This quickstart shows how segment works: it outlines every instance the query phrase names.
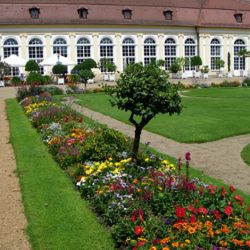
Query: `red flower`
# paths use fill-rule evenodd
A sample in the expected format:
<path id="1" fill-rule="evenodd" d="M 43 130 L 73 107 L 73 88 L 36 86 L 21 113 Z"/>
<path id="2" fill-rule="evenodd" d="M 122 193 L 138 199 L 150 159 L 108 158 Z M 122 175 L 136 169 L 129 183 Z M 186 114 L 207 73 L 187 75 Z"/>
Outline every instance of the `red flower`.
<path id="1" fill-rule="evenodd" d="M 241 206 L 243 205 L 244 201 L 242 197 L 238 195 L 237 195 L 233 197 L 235 198 L 234 199 L 239 202 Z"/>
<path id="2" fill-rule="evenodd" d="M 233 210 L 231 206 L 226 206 L 224 209 L 225 214 L 228 216 L 230 216 L 231 215 Z"/>
<path id="3" fill-rule="evenodd" d="M 136 243 L 136 247 L 140 247 L 145 245 L 146 243 L 145 239 L 144 241 L 139 241 Z"/>
<path id="4" fill-rule="evenodd" d="M 191 159 L 191 153 L 189 152 L 188 151 L 185 155 L 185 159 L 188 161 L 192 160 Z"/>
<path id="5" fill-rule="evenodd" d="M 141 221 L 144 221 L 143 214 L 144 216 L 143 210 L 139 209 L 138 212 L 139 217 Z"/>
<path id="6" fill-rule="evenodd" d="M 215 210 L 214 213 L 217 221 L 218 220 L 221 218 L 221 215 L 219 210 Z"/>
<path id="7" fill-rule="evenodd" d="M 135 234 L 138 236 L 140 236 L 143 232 L 144 231 L 143 227 L 139 226 L 136 226 L 134 230 Z"/>
<path id="8" fill-rule="evenodd" d="M 205 207 L 201 207 L 197 209 L 198 213 L 205 215 L 207 215 L 208 211 Z"/>
<path id="9" fill-rule="evenodd" d="M 185 209 L 182 207 L 177 207 L 176 210 L 176 215 L 178 218 L 182 218 L 185 217 Z"/>
<path id="10" fill-rule="evenodd" d="M 132 215 L 131 218 L 131 222 L 135 222 L 136 220 L 136 216 Z"/>
<path id="11" fill-rule="evenodd" d="M 196 222 L 196 218 L 195 215 L 191 214 L 190 217 L 190 223 L 195 223 Z"/>
<path id="12" fill-rule="evenodd" d="M 250 215 L 250 205 L 247 210 Z"/>
<path id="13" fill-rule="evenodd" d="M 189 204 L 188 209 L 191 213 L 196 213 L 196 209 L 191 205 L 190 206 Z"/>
<path id="14" fill-rule="evenodd" d="M 229 188 L 231 193 L 234 193 L 236 189 L 235 190 L 234 185 L 233 187 L 231 184 Z"/>
<path id="15" fill-rule="evenodd" d="M 222 187 L 222 189 L 221 193 L 222 197 L 225 197 L 226 195 L 226 191 L 224 187 Z"/>

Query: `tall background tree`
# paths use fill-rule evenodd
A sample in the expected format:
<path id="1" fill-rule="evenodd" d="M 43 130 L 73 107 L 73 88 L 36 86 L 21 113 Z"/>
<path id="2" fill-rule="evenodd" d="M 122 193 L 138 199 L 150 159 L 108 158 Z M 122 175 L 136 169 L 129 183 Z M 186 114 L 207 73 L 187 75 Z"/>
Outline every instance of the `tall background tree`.
<path id="1" fill-rule="evenodd" d="M 136 158 L 138 153 L 142 129 L 159 113 L 172 115 L 175 113 L 180 113 L 182 108 L 180 95 L 178 93 L 178 87 L 168 81 L 168 75 L 163 69 L 164 61 L 156 61 L 144 67 L 141 63 L 129 64 L 121 75 L 115 87 L 105 87 L 105 92 L 112 97 L 111 104 L 118 107 L 118 109 L 124 110 L 130 112 L 130 116 L 129 120 L 135 127 L 135 135 L 133 145 L 133 157 Z"/>
<path id="2" fill-rule="evenodd" d="M 35 70 L 35 72 L 39 71 L 39 66 L 35 60 L 30 60 L 26 63 L 25 67 L 25 71 L 30 72 L 34 72 Z"/>

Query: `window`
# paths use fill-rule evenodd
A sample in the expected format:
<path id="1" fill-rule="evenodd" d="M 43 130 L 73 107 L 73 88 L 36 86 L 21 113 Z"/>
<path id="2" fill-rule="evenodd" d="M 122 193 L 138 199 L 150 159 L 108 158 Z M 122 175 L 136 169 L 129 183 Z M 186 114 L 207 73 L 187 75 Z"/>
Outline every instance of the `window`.
<path id="1" fill-rule="evenodd" d="M 147 38 L 144 42 L 144 65 L 148 65 L 149 64 L 153 61 L 156 61 L 156 47 L 155 40 L 152 38 Z"/>
<path id="2" fill-rule="evenodd" d="M 122 13 L 124 17 L 124 19 L 131 19 L 132 17 L 132 10 L 128 8 L 125 9 L 124 10 L 123 8 Z"/>
<path id="3" fill-rule="evenodd" d="M 41 63 L 39 62 L 43 61 L 43 44 L 41 40 L 37 38 L 33 38 L 29 43 L 29 48 L 28 46 L 29 54 L 29 59 L 35 60 L 37 63 Z M 43 74 L 44 72 L 44 67 L 40 66 L 39 69 L 40 73 Z"/>
<path id="4" fill-rule="evenodd" d="M 240 56 L 237 54 L 241 51 L 246 49 L 245 44 L 246 43 L 242 40 L 241 39 L 237 39 L 234 44 L 234 70 L 245 70 L 245 58 L 244 56 Z"/>
<path id="5" fill-rule="evenodd" d="M 196 48 L 195 41 L 193 39 L 189 38 L 187 40 L 186 38 L 185 45 L 185 58 L 188 58 L 189 60 L 189 61 L 185 66 L 185 70 L 189 71 L 191 70 L 195 70 L 195 67 L 193 66 L 191 66 L 191 58 L 196 55 Z"/>
<path id="6" fill-rule="evenodd" d="M 211 70 L 219 70 L 219 68 L 216 64 L 216 60 L 220 60 L 221 58 L 221 45 L 219 40 L 217 39 L 212 39 L 211 43 L 210 44 L 210 58 Z"/>
<path id="7" fill-rule="evenodd" d="M 77 62 L 78 64 L 83 62 L 86 59 L 91 58 L 91 50 L 90 41 L 86 38 L 80 38 L 77 43 Z"/>
<path id="8" fill-rule="evenodd" d="M 4 43 L 3 48 L 4 58 L 6 58 L 13 54 L 17 55 L 18 57 L 19 53 L 19 48 L 18 43 L 15 39 L 11 38 L 7 39 Z M 19 74 L 19 68 L 17 67 L 11 67 L 11 75 L 14 76 L 18 76 Z"/>
<path id="9" fill-rule="evenodd" d="M 113 49 L 113 44 L 111 39 L 109 38 L 103 38 L 100 43 L 100 59 L 104 59 L 104 58 L 112 62 L 114 61 L 113 56 L 114 56 Z M 104 72 L 105 71 L 104 68 L 101 67 L 101 72 Z"/>
<path id="10" fill-rule="evenodd" d="M 172 38 L 168 38 L 167 40 L 166 38 L 165 45 L 165 69 L 168 70 L 169 70 L 171 65 L 176 59 L 176 43 L 174 39 Z"/>
<path id="11" fill-rule="evenodd" d="M 127 67 L 125 66 L 131 63 L 135 63 L 135 47 L 134 40 L 131 38 L 125 38 L 123 41 L 122 49 L 123 57 L 123 68 Z"/>
<path id="12" fill-rule="evenodd" d="M 29 12 L 32 19 L 38 19 L 39 18 L 40 10 L 40 9 L 36 7 L 33 7 L 29 9 Z"/>
<path id="13" fill-rule="evenodd" d="M 165 18 L 165 20 L 172 20 L 173 18 L 173 11 L 169 10 L 167 10 L 163 12 L 163 14 Z"/>
<path id="14" fill-rule="evenodd" d="M 234 15 L 236 22 L 241 23 L 242 23 L 243 19 L 243 14 L 241 13 L 238 13 L 234 14 Z"/>
<path id="15" fill-rule="evenodd" d="M 78 9 L 79 18 L 82 19 L 87 19 L 88 13 L 88 9 L 84 8 L 79 8 L 81 9 Z"/>
<path id="16" fill-rule="evenodd" d="M 65 40 L 66 39 L 61 38 L 58 38 L 54 41 L 53 46 L 53 54 L 59 54 L 65 57 L 67 57 L 67 44 Z"/>

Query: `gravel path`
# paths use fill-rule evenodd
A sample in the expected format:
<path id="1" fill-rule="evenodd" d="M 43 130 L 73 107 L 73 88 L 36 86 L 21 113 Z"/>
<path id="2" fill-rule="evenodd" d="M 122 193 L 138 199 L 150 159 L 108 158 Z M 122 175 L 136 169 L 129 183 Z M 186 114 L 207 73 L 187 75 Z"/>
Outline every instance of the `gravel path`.
<path id="1" fill-rule="evenodd" d="M 197 144 L 190 144 L 180 143 L 156 134 L 144 130 L 142 133 L 141 140 L 142 143 L 151 142 L 150 146 L 154 148 L 158 151 L 174 157 L 176 158 L 184 156 L 187 151 L 191 152 L 192 160 L 192 166 L 202 171 L 206 174 L 217 179 L 221 179 L 226 184 L 232 185 L 250 195 L 250 167 L 245 164 L 241 158 L 240 153 L 244 146 L 250 143 L 250 135 L 245 135 L 232 137 L 212 142 Z M 131 126 L 123 123 L 112 118 L 73 103 L 73 100 L 69 100 L 68 103 L 72 108 L 93 119 L 112 128 L 120 131 L 130 137 L 134 137 L 134 128 Z"/>
<path id="2" fill-rule="evenodd" d="M 14 153 L 11 145 L 9 142 L 9 128 L 7 119 L 5 111 L 5 105 L 4 98 L 6 93 L 1 92 L 0 97 L 0 146 L 1 144 L 0 153 L 0 223 L 0 250 L 29 250 L 30 248 L 27 238 L 25 234 L 25 230 L 27 223 L 26 219 L 23 212 L 23 205 L 22 205 L 20 189 L 19 185 L 19 181 L 15 173 L 16 169 L 16 163 Z M 11 97 L 12 92 L 7 96 Z"/>

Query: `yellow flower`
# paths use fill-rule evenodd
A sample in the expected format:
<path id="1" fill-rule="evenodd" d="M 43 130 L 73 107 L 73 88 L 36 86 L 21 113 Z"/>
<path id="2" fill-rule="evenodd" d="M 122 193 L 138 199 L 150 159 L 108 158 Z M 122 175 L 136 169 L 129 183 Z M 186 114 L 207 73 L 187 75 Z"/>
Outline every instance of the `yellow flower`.
<path id="1" fill-rule="evenodd" d="M 145 158 L 144 162 L 145 160 L 145 162 L 149 162 L 150 159 L 149 158 Z"/>
<path id="2" fill-rule="evenodd" d="M 142 189 L 138 188 L 137 191 L 138 193 L 142 192 Z"/>
<path id="3" fill-rule="evenodd" d="M 188 244 L 190 244 L 192 242 L 188 239 L 187 239 L 184 241 Z"/>

